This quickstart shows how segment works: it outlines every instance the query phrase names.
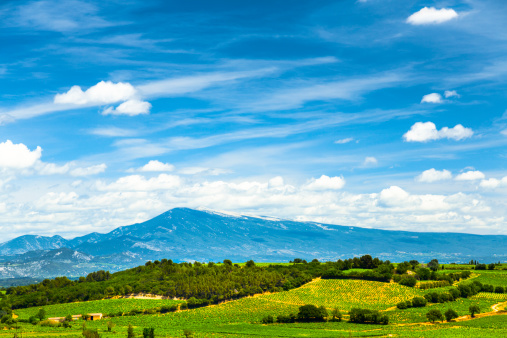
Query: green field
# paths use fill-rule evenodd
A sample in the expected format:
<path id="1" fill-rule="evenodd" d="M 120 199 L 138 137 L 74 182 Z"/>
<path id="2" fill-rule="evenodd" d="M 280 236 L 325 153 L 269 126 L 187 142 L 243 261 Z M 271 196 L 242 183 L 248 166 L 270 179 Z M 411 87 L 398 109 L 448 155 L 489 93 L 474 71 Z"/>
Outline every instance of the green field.
<path id="1" fill-rule="evenodd" d="M 470 298 L 460 298 L 455 301 L 438 304 L 430 304 L 425 307 L 400 310 L 395 307 L 398 302 L 411 299 L 429 292 L 443 292 L 450 287 L 422 290 L 391 283 L 343 279 L 316 279 L 300 287 L 287 291 L 263 294 L 196 309 L 179 311 L 165 314 L 151 314 L 118 316 L 118 312 L 127 313 L 132 310 L 142 310 L 181 303 L 180 301 L 157 299 L 111 299 L 44 306 L 48 317 L 97 312 L 106 314 L 115 313 L 115 317 L 93 322 L 86 322 L 87 328 L 97 329 L 102 338 L 117 338 L 126 336 L 128 324 L 133 325 L 137 337 L 142 337 L 142 328 L 153 327 L 157 337 L 183 337 L 183 330 L 188 329 L 194 332 L 194 337 L 223 337 L 232 338 L 255 337 L 436 337 L 505 337 L 507 333 L 507 317 L 504 312 L 492 313 L 492 306 L 501 303 L 507 304 L 507 294 L 499 294 L 482 292 Z M 324 306 L 330 310 L 337 307 L 345 314 L 343 322 L 294 323 L 286 324 L 261 324 L 262 318 L 268 315 L 276 316 L 297 313 L 300 306 L 306 304 Z M 57 337 L 76 337 L 81 336 L 83 321 L 76 321 L 71 328 L 55 327 L 47 327 L 25 323 L 19 323 L 19 329 L 26 338 Z M 482 313 L 491 311 L 490 316 L 457 322 L 431 324 L 427 323 L 426 314 L 430 309 L 438 309 L 443 313 L 448 309 L 453 309 L 461 316 L 467 316 L 471 304 L 479 306 Z M 349 324 L 347 312 L 353 307 L 359 307 L 380 310 L 391 318 L 389 325 Z M 478 276 L 470 280 L 479 280 L 484 283 L 507 286 L 507 271 L 496 270 L 492 271 L 477 271 Z M 39 307 L 14 310 L 21 320 L 34 315 L 39 311 Z M 0 337 L 12 337 L 15 330 L 0 330 Z M 107 324 L 110 320 L 115 325 L 111 332 L 107 332 Z"/>

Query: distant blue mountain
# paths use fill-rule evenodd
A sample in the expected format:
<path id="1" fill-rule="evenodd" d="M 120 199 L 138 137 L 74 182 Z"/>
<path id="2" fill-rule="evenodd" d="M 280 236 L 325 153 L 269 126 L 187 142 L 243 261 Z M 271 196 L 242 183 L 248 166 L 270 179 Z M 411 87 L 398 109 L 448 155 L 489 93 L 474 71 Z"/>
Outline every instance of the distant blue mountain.
<path id="1" fill-rule="evenodd" d="M 455 262 L 467 262 L 471 259 L 487 262 L 504 261 L 507 257 L 507 236 L 485 236 L 455 233 L 422 233 L 371 229 L 325 224 L 313 222 L 298 222 L 267 217 L 256 217 L 221 213 L 212 211 L 183 208 L 174 208 L 148 221 L 118 228 L 106 234 L 94 233 L 69 240 L 60 237 L 22 236 L 0 245 L 0 255 L 22 254 L 35 250 L 49 250 L 65 247 L 86 255 L 91 258 L 90 269 L 109 263 L 114 265 L 114 270 L 131 267 L 147 260 L 166 258 L 176 261 L 220 261 L 224 259 L 230 259 L 234 261 L 245 261 L 251 259 L 261 262 L 287 261 L 295 258 L 327 260 L 333 260 L 368 254 L 393 261 L 416 259 L 422 262 L 435 258 L 444 263 Z M 34 259 L 33 255 L 24 255 L 29 259 Z"/>

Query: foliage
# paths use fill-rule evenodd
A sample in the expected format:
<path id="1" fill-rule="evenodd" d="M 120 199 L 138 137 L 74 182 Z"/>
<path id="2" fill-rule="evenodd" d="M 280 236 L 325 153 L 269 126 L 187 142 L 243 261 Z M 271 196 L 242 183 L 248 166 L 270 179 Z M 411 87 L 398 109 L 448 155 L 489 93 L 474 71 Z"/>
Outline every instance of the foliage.
<path id="1" fill-rule="evenodd" d="M 469 307 L 469 311 L 471 315 L 472 318 L 476 316 L 474 315 L 477 314 L 481 312 L 480 307 L 478 305 L 474 304 Z"/>
<path id="2" fill-rule="evenodd" d="M 459 317 L 458 313 L 454 310 L 452 309 L 448 309 L 444 314 L 446 319 L 448 322 L 454 319 Z"/>
<path id="3" fill-rule="evenodd" d="M 82 335 L 86 338 L 100 338 L 100 335 L 99 335 L 97 330 L 85 329 L 87 330 L 83 330 Z"/>
<path id="4" fill-rule="evenodd" d="M 442 314 L 440 310 L 436 309 L 432 309 L 427 312 L 426 316 L 429 321 L 433 323 L 436 321 L 442 321 L 444 320 L 444 316 Z"/>
<path id="5" fill-rule="evenodd" d="M 349 311 L 349 321 L 355 323 L 361 323 L 380 324 L 387 325 L 389 322 L 389 317 L 386 315 L 382 315 L 379 311 L 375 310 L 356 308 L 354 308 Z"/>
<path id="6" fill-rule="evenodd" d="M 324 321 L 325 317 L 327 317 L 327 312 L 326 308 L 322 306 L 318 307 L 314 305 L 308 304 L 309 305 L 304 305 L 300 307 L 299 306 L 299 311 L 297 315 L 297 320 L 300 321 L 308 322 L 313 321 Z"/>
<path id="7" fill-rule="evenodd" d="M 150 328 L 144 328 L 143 331 L 143 338 L 153 338 L 155 337 L 154 332 L 154 328 L 152 327 Z"/>

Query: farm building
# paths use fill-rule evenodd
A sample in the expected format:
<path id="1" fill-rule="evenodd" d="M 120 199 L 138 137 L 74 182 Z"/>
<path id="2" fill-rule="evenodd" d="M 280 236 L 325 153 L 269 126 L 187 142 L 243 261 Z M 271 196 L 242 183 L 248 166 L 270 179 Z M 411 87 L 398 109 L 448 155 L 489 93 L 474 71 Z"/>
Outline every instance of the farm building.
<path id="1" fill-rule="evenodd" d="M 94 321 L 97 320 L 101 320 L 103 316 L 103 314 L 101 313 L 90 313 L 89 315 L 88 313 L 89 319 L 90 320 Z"/>
<path id="2" fill-rule="evenodd" d="M 51 322 L 57 323 L 57 322 L 61 323 L 65 321 L 65 317 L 54 317 L 46 319 Z"/>

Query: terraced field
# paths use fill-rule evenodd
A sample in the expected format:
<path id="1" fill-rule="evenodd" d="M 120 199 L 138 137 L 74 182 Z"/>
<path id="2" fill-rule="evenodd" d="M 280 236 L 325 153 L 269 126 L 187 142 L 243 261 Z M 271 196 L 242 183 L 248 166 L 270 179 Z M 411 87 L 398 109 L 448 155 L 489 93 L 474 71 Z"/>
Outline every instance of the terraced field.
<path id="1" fill-rule="evenodd" d="M 337 307 L 341 310 L 349 310 L 353 307 L 363 307 L 380 310 L 384 310 L 395 305 L 399 302 L 409 300 L 416 296 L 420 296 L 425 293 L 421 290 L 400 285 L 395 283 L 386 283 L 370 281 L 341 279 L 337 280 L 325 279 L 318 279 L 295 290 L 260 296 L 259 298 L 272 302 L 277 302 L 286 304 L 297 305 L 312 304 L 329 308 Z"/>

